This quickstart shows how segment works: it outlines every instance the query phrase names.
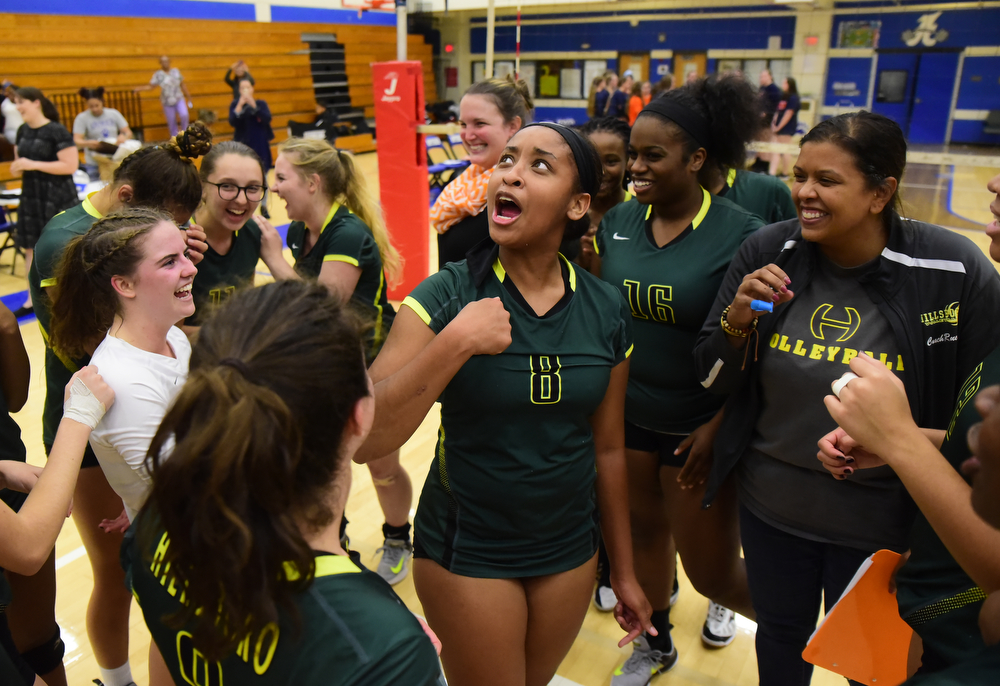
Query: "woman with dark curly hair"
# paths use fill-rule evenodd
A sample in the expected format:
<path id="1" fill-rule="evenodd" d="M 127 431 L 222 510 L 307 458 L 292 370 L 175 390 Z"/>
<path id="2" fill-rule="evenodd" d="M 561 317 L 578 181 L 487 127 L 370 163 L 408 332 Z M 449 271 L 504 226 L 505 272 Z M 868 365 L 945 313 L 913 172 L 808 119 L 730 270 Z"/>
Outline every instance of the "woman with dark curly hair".
<path id="1" fill-rule="evenodd" d="M 625 437 L 636 573 L 653 607 L 653 623 L 659 635 L 639 637 L 634 653 L 614 675 L 613 686 L 643 686 L 654 674 L 672 668 L 678 657 L 670 636 L 669 605 L 675 565 L 675 544 L 694 588 L 712 600 L 702 634 L 704 644 L 715 647 L 727 646 L 735 637 L 735 611 L 752 616 L 745 571 L 740 555 L 735 490 L 730 486 L 711 510 L 701 509 L 701 497 L 723 402 L 701 387 L 691 360 L 695 341 L 730 261 L 743 240 L 763 224 L 757 216 L 703 188 L 699 180 L 704 166 L 739 167 L 745 155 L 746 123 L 755 121 L 756 94 L 740 78 L 713 76 L 668 92 L 645 107 L 631 130 L 628 164 L 637 200 L 618 205 L 605 214 L 597 233 L 592 268 L 605 281 L 619 288 L 630 304 L 636 341 L 625 404 Z"/>

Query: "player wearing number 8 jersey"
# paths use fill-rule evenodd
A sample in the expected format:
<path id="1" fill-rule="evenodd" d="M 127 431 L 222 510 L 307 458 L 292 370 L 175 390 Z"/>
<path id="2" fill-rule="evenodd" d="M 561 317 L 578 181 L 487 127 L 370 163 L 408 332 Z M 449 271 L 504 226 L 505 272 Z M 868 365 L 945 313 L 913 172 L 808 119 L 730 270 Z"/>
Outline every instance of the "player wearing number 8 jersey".
<path id="1" fill-rule="evenodd" d="M 612 562 L 612 582 L 619 599 L 617 621 L 634 637 L 647 624 L 648 605 L 633 576 L 627 518 L 622 411 L 631 343 L 631 318 L 621 295 L 558 255 L 563 238 L 579 238 L 589 225 L 586 215 L 591 197 L 599 190 L 602 171 L 595 149 L 576 132 L 554 124 L 535 124 L 514 135 L 502 153 L 487 190 L 491 238 L 421 284 L 405 300 L 385 347 L 373 366 L 378 410 L 372 436 L 356 458 L 359 462 L 396 447 L 410 436 L 437 397 L 443 403 L 441 432 L 417 512 L 414 575 L 417 592 L 432 628 L 441 637 L 443 662 L 450 686 L 549 683 L 582 624 L 593 586 L 599 522 Z"/>

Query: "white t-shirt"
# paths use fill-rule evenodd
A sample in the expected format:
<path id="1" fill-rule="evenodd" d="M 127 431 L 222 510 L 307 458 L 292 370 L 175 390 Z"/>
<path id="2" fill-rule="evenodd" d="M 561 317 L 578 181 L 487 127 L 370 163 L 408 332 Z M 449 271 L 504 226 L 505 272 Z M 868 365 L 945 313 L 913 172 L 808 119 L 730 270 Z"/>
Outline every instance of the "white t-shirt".
<path id="1" fill-rule="evenodd" d="M 4 124 L 3 135 L 12 145 L 15 144 L 17 130 L 24 122 L 13 100 L 9 98 L 5 98 L 0 104 L 0 113 L 4 118 Z"/>
<path id="2" fill-rule="evenodd" d="M 185 333 L 173 326 L 168 333 L 167 340 L 174 353 L 174 358 L 141 350 L 109 334 L 97 348 L 90 362 L 116 394 L 114 403 L 90 437 L 90 443 L 110 485 L 123 500 L 128 517 L 131 522 L 146 499 L 151 481 L 145 465 L 148 448 L 168 408 L 187 378 L 191 348 Z M 167 453 L 173 447 L 171 442 L 163 448 Z"/>
<path id="3" fill-rule="evenodd" d="M 112 108 L 104 108 L 100 117 L 95 117 L 89 109 L 83 111 L 76 116 L 72 130 L 73 134 L 82 134 L 86 140 L 97 140 L 109 142 L 114 142 L 122 129 L 127 128 L 128 124 L 123 115 L 118 111 Z M 85 158 L 87 163 L 94 164 L 94 150 L 85 149 Z"/>

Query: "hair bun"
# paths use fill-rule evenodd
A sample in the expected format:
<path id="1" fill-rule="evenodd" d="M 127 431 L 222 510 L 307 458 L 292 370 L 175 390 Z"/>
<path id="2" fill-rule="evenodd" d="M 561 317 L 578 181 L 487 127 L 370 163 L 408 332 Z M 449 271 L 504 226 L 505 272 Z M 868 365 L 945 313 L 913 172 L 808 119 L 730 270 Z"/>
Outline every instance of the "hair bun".
<path id="1" fill-rule="evenodd" d="M 200 121 L 195 121 L 189 125 L 185 131 L 178 133 L 167 146 L 181 156 L 188 158 L 196 158 L 206 154 L 212 149 L 212 134 L 207 125 Z"/>

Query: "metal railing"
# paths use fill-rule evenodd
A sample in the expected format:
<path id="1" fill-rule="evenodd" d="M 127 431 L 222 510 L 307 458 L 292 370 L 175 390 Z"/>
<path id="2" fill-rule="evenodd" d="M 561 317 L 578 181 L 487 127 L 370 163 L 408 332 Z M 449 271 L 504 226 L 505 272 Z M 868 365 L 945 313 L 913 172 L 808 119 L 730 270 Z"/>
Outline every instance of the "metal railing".
<path id="1" fill-rule="evenodd" d="M 106 90 L 104 94 L 104 102 L 105 106 L 119 111 L 124 117 L 135 136 L 139 140 L 143 140 L 143 121 L 141 104 L 139 94 L 129 90 Z M 59 112 L 61 123 L 71 130 L 76 116 L 86 108 L 86 103 L 77 92 L 63 92 L 61 93 L 50 93 L 46 96 L 51 100 Z"/>

